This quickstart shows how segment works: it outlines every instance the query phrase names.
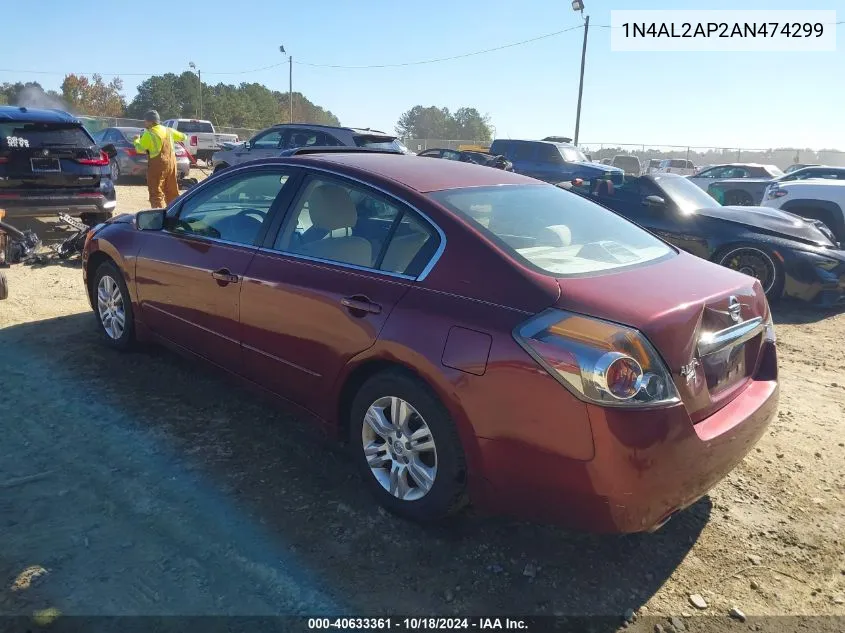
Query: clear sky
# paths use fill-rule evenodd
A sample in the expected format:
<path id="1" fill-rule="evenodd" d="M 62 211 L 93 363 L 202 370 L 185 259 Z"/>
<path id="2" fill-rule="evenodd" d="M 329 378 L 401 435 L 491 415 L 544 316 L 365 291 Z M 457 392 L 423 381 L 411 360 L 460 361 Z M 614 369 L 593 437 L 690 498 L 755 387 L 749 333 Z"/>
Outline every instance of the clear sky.
<path id="1" fill-rule="evenodd" d="M 151 74 L 184 71 L 193 60 L 208 83 L 254 81 L 279 90 L 288 89 L 288 66 L 277 47 L 282 43 L 294 59 L 293 88 L 337 115 L 343 124 L 393 130 L 400 113 L 417 104 L 450 107 L 472 106 L 489 115 L 498 136 L 536 138 L 548 135 L 573 135 L 582 37 L 580 29 L 520 46 L 441 63 L 394 68 L 336 69 L 297 64 L 373 65 L 407 62 L 457 55 L 524 40 L 582 23 L 568 0 L 366 0 L 359 2 L 336 0 L 210 0 L 166 3 L 47 0 L 40 3 L 13 2 L 2 7 L 4 30 L 0 48 L 0 81 L 37 80 L 47 88 L 58 88 L 65 72 L 117 74 L 124 78 L 126 98 L 131 99 L 138 83 Z M 837 52 L 789 53 L 628 53 L 610 51 L 610 18 L 610 9 L 706 8 L 700 3 L 684 0 L 583 0 L 591 20 L 581 124 L 581 143 L 604 142 L 764 148 L 783 146 L 845 149 L 845 24 L 836 27 L 839 42 Z M 796 9 L 804 5 L 793 0 L 707 0 L 707 9 Z M 815 0 L 806 9 L 840 9 L 837 20 L 845 19 L 845 0 Z M 160 39 L 152 38 L 158 16 L 167 22 Z M 231 74 L 274 64 L 279 67 L 257 72 Z M 41 71 L 46 74 L 6 71 Z"/>

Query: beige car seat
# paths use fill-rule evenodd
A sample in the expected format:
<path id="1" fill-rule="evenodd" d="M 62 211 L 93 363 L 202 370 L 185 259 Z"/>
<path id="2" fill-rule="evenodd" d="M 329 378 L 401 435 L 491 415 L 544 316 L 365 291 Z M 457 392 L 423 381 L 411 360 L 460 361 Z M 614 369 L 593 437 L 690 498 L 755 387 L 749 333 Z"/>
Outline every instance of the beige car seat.
<path id="1" fill-rule="evenodd" d="M 310 218 L 313 226 L 329 233 L 322 239 L 301 244 L 296 251 L 300 254 L 312 257 L 367 267 L 372 266 L 372 247 L 369 241 L 364 238 L 350 235 L 334 237 L 330 233 L 339 229 L 353 229 L 357 222 L 357 210 L 347 190 L 339 185 L 323 184 L 314 189 L 308 200 Z"/>

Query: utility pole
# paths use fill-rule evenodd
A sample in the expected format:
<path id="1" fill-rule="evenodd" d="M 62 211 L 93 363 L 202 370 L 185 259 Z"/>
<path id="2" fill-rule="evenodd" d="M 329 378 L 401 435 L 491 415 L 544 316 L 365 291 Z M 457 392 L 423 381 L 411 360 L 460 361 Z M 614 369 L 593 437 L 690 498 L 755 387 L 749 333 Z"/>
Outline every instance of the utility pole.
<path id="1" fill-rule="evenodd" d="M 289 62 L 289 122 L 293 123 L 293 111 L 292 88 L 292 56 L 286 53 L 285 47 L 282 44 L 279 48 L 281 53 L 288 56 Z"/>
<path id="2" fill-rule="evenodd" d="M 198 70 L 199 95 L 199 117 L 201 120 L 203 116 L 202 93 L 201 70 Z"/>
<path id="3" fill-rule="evenodd" d="M 586 16 L 584 24 L 584 33 L 582 49 L 579 86 L 577 106 L 576 120 L 574 136 L 574 145 L 578 145 L 579 140 L 580 122 L 582 100 L 584 76 L 587 41 L 590 17 Z M 583 4 L 579 2 L 581 9 L 579 10 L 583 11 Z M 573 10 L 576 6 L 576 2 L 573 2 Z"/>
<path id="4" fill-rule="evenodd" d="M 201 119 L 202 117 L 202 91 L 201 70 L 199 70 L 194 62 L 189 62 L 189 67 L 197 72 L 198 80 L 198 93 L 199 101 L 198 110 L 199 111 L 195 110 L 196 116 Z"/>

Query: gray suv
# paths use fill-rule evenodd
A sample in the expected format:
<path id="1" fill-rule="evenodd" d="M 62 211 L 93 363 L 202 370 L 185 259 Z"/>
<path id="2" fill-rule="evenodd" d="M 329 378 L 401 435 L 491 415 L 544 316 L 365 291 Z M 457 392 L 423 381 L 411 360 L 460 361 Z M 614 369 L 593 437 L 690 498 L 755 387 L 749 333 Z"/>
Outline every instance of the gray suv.
<path id="1" fill-rule="evenodd" d="M 217 152 L 212 157 L 213 169 L 215 173 L 222 169 L 252 160 L 278 156 L 284 151 L 304 147 L 321 147 L 342 146 L 392 150 L 407 153 L 411 153 L 396 137 L 377 130 L 307 124 L 279 124 L 261 131 L 248 141 L 227 148 Z"/>

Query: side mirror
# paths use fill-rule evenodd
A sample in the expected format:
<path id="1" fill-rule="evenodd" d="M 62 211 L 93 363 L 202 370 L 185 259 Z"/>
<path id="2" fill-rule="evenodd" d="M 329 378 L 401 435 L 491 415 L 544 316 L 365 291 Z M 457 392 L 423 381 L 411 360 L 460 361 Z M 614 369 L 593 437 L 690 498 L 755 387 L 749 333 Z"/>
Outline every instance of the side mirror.
<path id="1" fill-rule="evenodd" d="M 110 159 L 115 157 L 117 154 L 117 150 L 113 144 L 109 143 L 101 147 L 102 150 Z"/>
<path id="2" fill-rule="evenodd" d="M 252 145 L 250 141 L 245 141 L 243 145 L 244 149 L 247 150 L 247 151 L 252 149 Z"/>
<path id="3" fill-rule="evenodd" d="M 665 207 L 666 203 L 665 199 L 663 197 L 655 195 L 649 195 L 643 200 L 643 205 L 652 208 L 658 208 Z"/>
<path id="4" fill-rule="evenodd" d="M 162 230 L 164 226 L 166 214 L 166 209 L 156 209 L 138 212 L 136 215 L 136 224 L 138 229 L 144 231 L 155 231 Z"/>

